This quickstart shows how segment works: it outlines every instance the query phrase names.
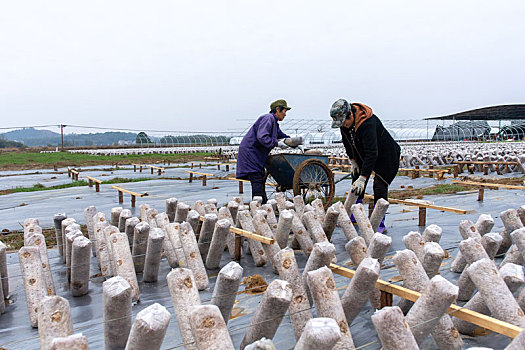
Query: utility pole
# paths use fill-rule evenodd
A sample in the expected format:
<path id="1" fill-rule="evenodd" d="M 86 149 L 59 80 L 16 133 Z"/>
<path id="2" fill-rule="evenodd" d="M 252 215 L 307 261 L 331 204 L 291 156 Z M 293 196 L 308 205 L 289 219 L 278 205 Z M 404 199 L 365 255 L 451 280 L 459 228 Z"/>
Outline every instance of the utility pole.
<path id="1" fill-rule="evenodd" d="M 64 127 L 68 126 L 66 125 L 60 124 L 61 134 L 61 152 L 65 151 L 64 150 L 64 138 L 63 131 Z"/>

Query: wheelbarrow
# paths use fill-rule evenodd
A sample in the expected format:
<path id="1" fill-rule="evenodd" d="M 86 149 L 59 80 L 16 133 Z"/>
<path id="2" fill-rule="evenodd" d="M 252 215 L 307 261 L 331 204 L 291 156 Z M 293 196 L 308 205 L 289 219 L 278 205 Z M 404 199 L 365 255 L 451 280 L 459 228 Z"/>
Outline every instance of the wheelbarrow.
<path id="1" fill-rule="evenodd" d="M 318 198 L 322 199 L 325 208 L 331 205 L 335 192 L 335 185 L 333 173 L 328 166 L 328 156 L 317 155 L 291 154 L 282 153 L 269 156 L 265 165 L 266 171 L 264 181 L 269 199 L 277 192 L 284 192 L 289 197 L 298 195 L 302 196 L 305 203 L 309 203 Z"/>

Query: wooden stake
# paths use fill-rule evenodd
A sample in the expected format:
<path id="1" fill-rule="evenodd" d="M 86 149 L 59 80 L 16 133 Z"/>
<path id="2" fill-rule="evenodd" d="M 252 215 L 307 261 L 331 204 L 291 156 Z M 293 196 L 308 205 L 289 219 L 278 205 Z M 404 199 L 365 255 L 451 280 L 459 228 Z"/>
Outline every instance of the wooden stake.
<path id="1" fill-rule="evenodd" d="M 393 294 L 390 293 L 385 291 L 381 290 L 381 298 L 380 300 L 381 304 L 381 309 L 387 306 L 393 306 Z"/>
<path id="2" fill-rule="evenodd" d="M 234 260 L 236 261 L 240 261 L 241 257 L 241 250 L 242 240 L 242 236 L 235 234 L 235 245 Z"/>
<path id="3" fill-rule="evenodd" d="M 476 200 L 480 201 L 483 201 L 484 197 L 484 188 L 485 187 L 481 186 L 478 191 L 478 199 Z"/>
<path id="4" fill-rule="evenodd" d="M 426 226 L 426 208 L 422 207 L 419 207 L 419 222 L 418 226 Z"/>

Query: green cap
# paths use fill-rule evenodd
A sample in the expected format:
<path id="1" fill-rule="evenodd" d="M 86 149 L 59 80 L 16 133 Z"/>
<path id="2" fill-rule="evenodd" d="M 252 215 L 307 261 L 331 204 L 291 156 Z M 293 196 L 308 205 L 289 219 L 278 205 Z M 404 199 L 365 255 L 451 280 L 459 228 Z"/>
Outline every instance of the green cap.
<path id="1" fill-rule="evenodd" d="M 272 110 L 276 107 L 281 107 L 287 110 L 290 110 L 291 108 L 292 107 L 288 107 L 287 103 L 284 99 L 280 99 L 271 103 L 270 108 L 270 110 Z"/>

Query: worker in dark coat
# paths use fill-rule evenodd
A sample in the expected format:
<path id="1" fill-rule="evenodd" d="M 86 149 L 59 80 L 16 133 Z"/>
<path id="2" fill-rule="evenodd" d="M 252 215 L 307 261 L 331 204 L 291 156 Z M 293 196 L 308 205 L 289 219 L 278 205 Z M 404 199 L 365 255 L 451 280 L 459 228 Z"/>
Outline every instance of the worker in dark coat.
<path id="1" fill-rule="evenodd" d="M 263 181 L 265 173 L 264 165 L 272 149 L 278 145 L 280 139 L 285 139 L 284 144 L 292 147 L 297 146 L 296 141 L 280 130 L 278 122 L 283 120 L 286 116 L 287 111 L 291 109 L 288 105 L 286 101 L 281 99 L 273 102 L 270 106 L 270 112 L 259 117 L 243 138 L 240 144 L 237 159 L 236 177 L 239 179 L 245 179 L 250 181 L 252 190 L 252 198 L 255 196 L 262 196 L 264 205 L 267 200 L 265 189 L 265 185 Z"/>
<path id="2" fill-rule="evenodd" d="M 374 172 L 373 190 L 374 194 L 374 204 L 381 198 L 388 200 L 388 188 L 398 172 L 400 156 L 400 146 L 392 137 L 369 106 L 359 103 L 350 103 L 343 99 L 339 99 L 332 106 L 330 113 L 333 121 L 332 128 L 339 127 L 345 149 L 351 163 L 352 185 L 351 190 L 362 201 L 367 183 L 372 171 Z M 384 227 L 384 218 L 380 229 Z"/>

